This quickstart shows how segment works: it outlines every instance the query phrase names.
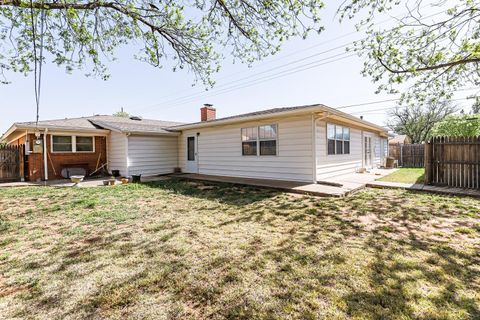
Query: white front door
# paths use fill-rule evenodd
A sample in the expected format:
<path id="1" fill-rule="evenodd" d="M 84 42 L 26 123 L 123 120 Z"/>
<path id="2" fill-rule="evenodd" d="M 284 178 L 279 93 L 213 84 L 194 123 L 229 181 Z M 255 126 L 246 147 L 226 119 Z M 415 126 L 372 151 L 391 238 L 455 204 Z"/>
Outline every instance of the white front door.
<path id="1" fill-rule="evenodd" d="M 187 173 L 198 173 L 198 166 L 197 162 L 198 160 L 197 147 L 197 143 L 196 139 L 198 139 L 194 136 L 189 136 L 187 137 L 186 146 L 186 154 L 187 162 L 186 169 Z"/>

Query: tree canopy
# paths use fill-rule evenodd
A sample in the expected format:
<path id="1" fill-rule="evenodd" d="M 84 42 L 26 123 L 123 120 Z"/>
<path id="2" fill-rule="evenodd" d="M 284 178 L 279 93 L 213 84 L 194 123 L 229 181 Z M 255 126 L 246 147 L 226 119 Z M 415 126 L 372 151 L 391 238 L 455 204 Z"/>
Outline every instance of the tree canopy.
<path id="1" fill-rule="evenodd" d="M 129 118 L 130 116 L 131 115 L 127 112 L 123 110 L 125 109 L 121 108 L 121 110 L 113 113 L 113 116 L 118 117 L 125 118 Z"/>
<path id="2" fill-rule="evenodd" d="M 359 27 L 366 28 L 368 37 L 356 43 L 353 49 L 366 59 L 362 73 L 379 84 L 379 91 L 402 94 L 401 102 L 405 105 L 414 105 L 426 103 L 434 103 L 441 100 L 450 99 L 457 89 L 480 85 L 480 0 L 449 1 L 393 0 L 345 0 L 339 9 L 340 19 L 362 17 Z M 409 12 L 395 22 L 393 28 L 384 29 L 374 25 L 375 17 L 396 7 Z"/>
<path id="3" fill-rule="evenodd" d="M 437 123 L 444 120 L 449 115 L 456 111 L 457 108 L 449 102 L 438 102 L 435 104 L 427 104 L 423 106 L 418 105 L 405 108 L 399 107 L 394 110 L 390 113 L 390 119 L 388 126 L 394 131 L 399 134 L 404 134 L 411 138 L 412 143 L 422 143 L 428 140 L 432 134 L 432 130 Z"/>
<path id="4" fill-rule="evenodd" d="M 453 115 L 448 117 L 435 125 L 432 131 L 432 136 L 464 137 L 475 137 L 480 136 L 480 115 L 471 115 L 465 114 L 463 115 Z"/>
<path id="5" fill-rule="evenodd" d="M 212 74 L 219 70 L 224 54 L 232 54 L 235 59 L 248 64 L 277 52 L 284 41 L 293 36 L 307 36 L 310 31 L 323 31 L 320 19 L 324 0 L 277 0 L 273 1 L 247 0 L 195 0 L 187 2 L 179 0 L 130 0 L 114 1 L 92 0 L 1 0 L 0 8 L 0 81 L 7 82 L 6 71 L 31 73 L 33 60 L 39 53 L 39 45 L 43 34 L 44 62 L 52 62 L 69 70 L 85 68 L 88 73 L 108 78 L 107 62 L 116 59 L 117 48 L 129 44 L 137 46 L 139 50 L 135 57 L 158 68 L 187 69 L 195 74 L 197 80 L 213 85 Z M 401 94 L 401 104 L 406 105 L 417 105 L 450 99 L 457 90 L 480 85 L 480 0 L 444 1 L 402 0 L 344 0 L 337 9 L 341 21 L 361 17 L 358 26 L 367 31 L 367 37 L 355 44 L 352 49 L 366 59 L 362 73 L 380 85 L 377 90 Z M 407 13 L 386 27 L 382 28 L 375 24 L 377 17 L 398 7 Z M 35 55 L 33 47 L 34 43 L 38 44 Z"/>
<path id="6" fill-rule="evenodd" d="M 219 69 L 223 51 L 228 49 L 236 59 L 249 63 L 278 51 L 283 42 L 293 36 L 306 36 L 311 30 L 321 32 L 319 11 L 325 4 L 320 0 L 279 0 L 271 1 L 237 0 L 233 1 L 217 0 L 196 0 L 187 2 L 179 0 L 131 0 L 113 1 L 91 0 L 37 0 L 33 1 L 13 0 L 1 0 L 0 5 L 0 74 L 3 82 L 7 82 L 5 71 L 31 72 L 34 59 L 34 40 L 39 48 L 42 34 L 45 57 L 70 71 L 87 67 L 91 69 L 88 73 L 108 78 L 106 62 L 114 59 L 119 45 L 134 44 L 140 47 L 137 58 L 156 67 L 172 66 L 173 70 L 186 68 L 194 73 L 198 80 L 212 84 L 211 74 Z"/>

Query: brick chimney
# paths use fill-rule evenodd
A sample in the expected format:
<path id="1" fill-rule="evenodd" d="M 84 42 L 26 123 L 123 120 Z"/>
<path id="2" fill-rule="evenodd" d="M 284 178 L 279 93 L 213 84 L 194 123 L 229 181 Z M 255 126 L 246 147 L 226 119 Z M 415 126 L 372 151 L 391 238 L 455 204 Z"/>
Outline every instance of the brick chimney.
<path id="1" fill-rule="evenodd" d="M 210 104 L 204 104 L 204 106 L 200 109 L 201 111 L 201 120 L 202 122 L 205 121 L 215 120 L 216 118 L 216 109 Z"/>

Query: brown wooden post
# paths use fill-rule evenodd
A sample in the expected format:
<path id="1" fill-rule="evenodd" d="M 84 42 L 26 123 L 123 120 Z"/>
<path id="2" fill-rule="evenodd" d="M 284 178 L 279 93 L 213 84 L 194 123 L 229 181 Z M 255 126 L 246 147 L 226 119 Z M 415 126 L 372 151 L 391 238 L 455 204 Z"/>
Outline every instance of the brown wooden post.
<path id="1" fill-rule="evenodd" d="M 25 172 L 24 167 L 24 163 L 25 155 L 24 157 L 25 149 L 25 145 L 20 145 L 19 150 L 19 163 L 20 177 L 21 181 L 25 181 L 25 177 L 24 172 Z"/>
<path id="2" fill-rule="evenodd" d="M 425 184 L 430 184 L 431 180 L 431 176 L 430 151 L 431 148 L 430 141 L 428 141 L 425 143 L 424 154 L 424 158 L 425 178 Z"/>

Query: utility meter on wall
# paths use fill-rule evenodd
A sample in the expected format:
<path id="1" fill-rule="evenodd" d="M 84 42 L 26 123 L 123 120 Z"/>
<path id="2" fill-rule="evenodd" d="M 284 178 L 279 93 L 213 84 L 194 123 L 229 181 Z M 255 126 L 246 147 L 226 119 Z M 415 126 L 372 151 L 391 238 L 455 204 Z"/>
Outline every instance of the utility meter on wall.
<path id="1" fill-rule="evenodd" d="M 39 139 L 35 139 L 33 142 L 33 153 L 42 153 L 43 151 L 43 140 Z"/>

